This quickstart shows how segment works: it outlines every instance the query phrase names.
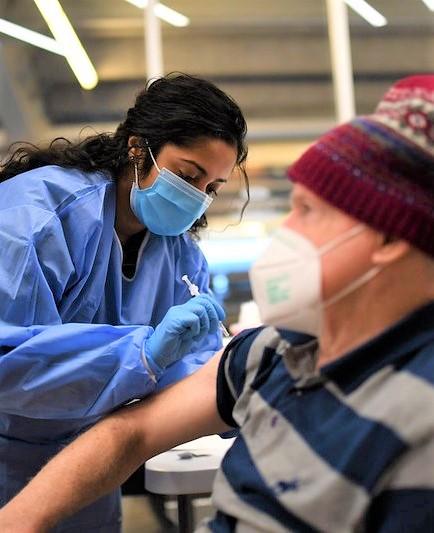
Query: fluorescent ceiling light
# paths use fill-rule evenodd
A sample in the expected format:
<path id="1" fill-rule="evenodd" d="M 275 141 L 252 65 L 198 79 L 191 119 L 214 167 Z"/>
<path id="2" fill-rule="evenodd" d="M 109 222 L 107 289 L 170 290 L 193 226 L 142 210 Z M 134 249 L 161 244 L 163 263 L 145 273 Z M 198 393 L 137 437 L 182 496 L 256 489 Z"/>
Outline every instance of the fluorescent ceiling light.
<path id="1" fill-rule="evenodd" d="M 184 27 L 190 24 L 189 18 L 178 12 L 161 3 L 157 3 L 154 10 L 156 15 L 163 20 L 174 26 L 180 27 Z M 125 0 L 138 8 L 146 8 L 148 4 L 148 0 Z"/>
<path id="2" fill-rule="evenodd" d="M 34 0 L 34 1 L 46 22 L 56 40 L 63 49 L 65 57 L 78 80 L 81 86 L 85 89 L 92 89 L 98 84 L 98 77 L 96 71 L 58 0 Z"/>
<path id="3" fill-rule="evenodd" d="M 158 17 L 174 26 L 183 27 L 187 26 L 190 22 L 189 18 L 174 10 L 161 3 L 157 3 L 155 6 L 155 13 Z"/>
<path id="4" fill-rule="evenodd" d="M 385 17 L 364 0 L 344 0 L 348 6 L 349 6 L 368 22 L 372 25 L 378 27 L 386 25 L 387 21 Z"/>
<path id="5" fill-rule="evenodd" d="M 63 49 L 59 43 L 54 39 L 16 24 L 10 22 L 0 18 L 0 32 L 7 35 L 48 51 L 61 55 L 64 55 Z"/>
<path id="6" fill-rule="evenodd" d="M 434 0 L 422 0 L 427 7 L 432 11 L 434 11 Z"/>

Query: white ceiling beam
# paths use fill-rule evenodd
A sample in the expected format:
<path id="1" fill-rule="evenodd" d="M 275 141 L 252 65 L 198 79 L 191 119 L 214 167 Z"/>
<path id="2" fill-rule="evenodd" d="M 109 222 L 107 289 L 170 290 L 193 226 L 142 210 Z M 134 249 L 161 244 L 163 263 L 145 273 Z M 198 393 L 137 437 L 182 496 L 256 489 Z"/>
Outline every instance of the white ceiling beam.
<path id="1" fill-rule="evenodd" d="M 156 0 L 148 0 L 147 5 L 144 11 L 144 26 L 145 30 L 144 35 L 145 48 L 146 66 L 146 76 L 149 81 L 154 78 L 158 78 L 164 75 L 163 58 L 163 48 L 160 19 L 156 15 L 155 7 L 157 3 Z"/>
<path id="2" fill-rule="evenodd" d="M 355 100 L 350 38 L 347 8 L 342 0 L 326 0 L 328 26 L 334 95 L 335 97 L 335 109 L 337 122 L 342 123 L 353 118 L 355 114 Z"/>

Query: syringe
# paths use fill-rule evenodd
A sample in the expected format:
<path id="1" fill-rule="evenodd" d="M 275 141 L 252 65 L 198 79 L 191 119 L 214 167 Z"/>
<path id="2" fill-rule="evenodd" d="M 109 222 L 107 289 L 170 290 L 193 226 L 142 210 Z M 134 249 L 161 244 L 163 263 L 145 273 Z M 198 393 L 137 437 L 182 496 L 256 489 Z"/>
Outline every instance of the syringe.
<path id="1" fill-rule="evenodd" d="M 193 283 L 189 280 L 188 275 L 183 275 L 181 279 L 187 284 L 191 296 L 199 296 L 200 294 L 198 286 Z M 229 333 L 224 325 L 220 320 L 219 322 L 219 326 L 222 332 L 223 336 L 228 337 L 230 337 L 230 333 Z"/>

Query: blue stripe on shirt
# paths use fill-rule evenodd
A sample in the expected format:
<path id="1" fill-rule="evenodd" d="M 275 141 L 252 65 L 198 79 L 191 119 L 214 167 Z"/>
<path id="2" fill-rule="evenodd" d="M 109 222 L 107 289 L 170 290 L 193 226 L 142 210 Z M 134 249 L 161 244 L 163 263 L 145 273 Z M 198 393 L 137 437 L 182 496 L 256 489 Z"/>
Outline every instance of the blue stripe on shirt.
<path id="1" fill-rule="evenodd" d="M 326 389 L 320 386 L 298 391 L 293 385 L 282 361 L 273 371 L 272 377 L 261 383 L 259 392 L 266 402 L 281 413 L 310 446 L 319 455 L 336 470 L 346 477 L 369 491 L 373 488 L 378 479 L 389 465 L 407 449 L 407 445 L 393 431 L 379 423 L 360 416 L 353 410 L 344 404 Z M 303 398 L 296 396 L 296 392 L 303 394 Z M 288 396 L 293 394 L 293 402 Z"/>
<path id="2" fill-rule="evenodd" d="M 212 521 L 207 524 L 208 528 L 214 533 L 230 533 L 234 532 L 237 522 L 236 518 L 232 517 L 233 516 L 226 515 L 218 511 Z"/>
<path id="3" fill-rule="evenodd" d="M 405 365 L 404 369 L 409 372 L 424 380 L 433 385 L 434 385 L 434 346 L 430 345 L 419 353 L 410 361 Z"/>
<path id="4" fill-rule="evenodd" d="M 370 532 L 374 531 L 378 533 L 425 533 L 434 532 L 434 490 L 414 489 L 387 490 L 374 499 L 371 505 L 365 524 L 366 531 Z M 427 465 L 427 468 L 433 468 L 433 465 Z"/>
<path id="5" fill-rule="evenodd" d="M 295 516 L 282 506 L 277 499 L 275 494 L 271 489 L 264 481 L 257 469 L 247 447 L 241 433 L 223 460 L 221 467 L 225 475 L 227 481 L 241 500 L 253 508 L 252 511 L 257 510 L 269 516 L 276 521 L 280 522 L 285 528 L 292 529 L 300 533 L 310 533 L 318 531 Z M 236 460 L 231 461 L 230 457 L 235 454 Z M 226 468 L 229 464 L 229 470 Z"/>

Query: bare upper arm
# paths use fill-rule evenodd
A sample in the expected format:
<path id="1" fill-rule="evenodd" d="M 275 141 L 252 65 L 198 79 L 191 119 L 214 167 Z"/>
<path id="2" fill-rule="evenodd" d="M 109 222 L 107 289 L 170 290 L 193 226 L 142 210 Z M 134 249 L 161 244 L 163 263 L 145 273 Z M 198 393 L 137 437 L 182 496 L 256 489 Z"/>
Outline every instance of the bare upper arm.
<path id="1" fill-rule="evenodd" d="M 230 429 L 222 420 L 218 412 L 216 395 L 218 366 L 223 352 L 222 350 L 214 355 L 208 363 L 195 373 L 156 395 L 124 408 L 111 416 L 118 419 L 121 425 L 127 424 L 130 430 L 144 446 L 144 459 L 168 449 L 178 444 L 192 440 L 201 436 L 223 432 Z"/>

